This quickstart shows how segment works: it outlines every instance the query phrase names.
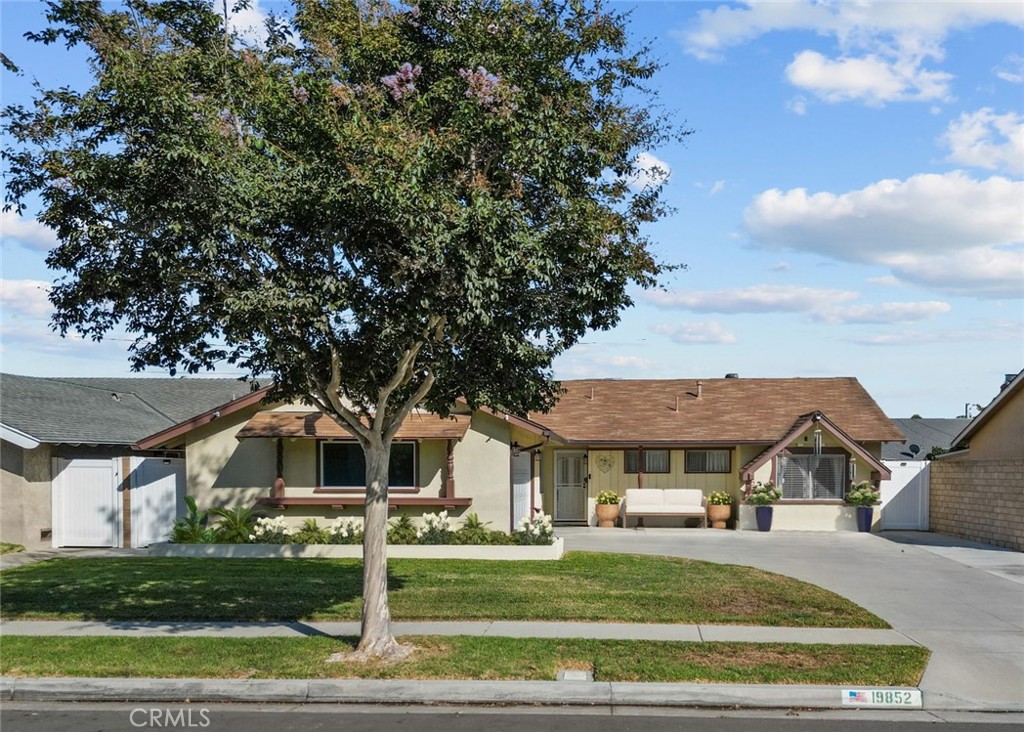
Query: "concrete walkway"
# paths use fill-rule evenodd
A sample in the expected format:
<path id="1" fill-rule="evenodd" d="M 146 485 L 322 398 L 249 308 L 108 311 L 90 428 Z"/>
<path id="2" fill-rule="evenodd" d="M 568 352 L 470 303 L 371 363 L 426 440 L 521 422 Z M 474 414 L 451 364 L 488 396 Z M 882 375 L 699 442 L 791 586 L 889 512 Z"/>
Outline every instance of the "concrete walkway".
<path id="1" fill-rule="evenodd" d="M 9 553 L 0 555 L 0 571 L 11 568 L 28 565 L 55 558 L 109 558 L 142 557 L 148 556 L 148 549 L 76 548 L 59 548 Z"/>
<path id="2" fill-rule="evenodd" d="M 788 628 L 737 626 L 609 623 L 522 622 L 493 621 L 445 622 L 393 622 L 393 631 L 398 636 L 421 635 L 459 635 L 528 638 L 574 638 L 701 642 L 724 641 L 842 644 L 917 645 L 914 641 L 894 630 L 830 628 Z M 359 622 L 172 622 L 117 621 L 0 621 L 0 634 L 27 636 L 103 636 L 142 637 L 165 636 L 190 637 L 202 636 L 233 637 L 359 636 Z"/>
<path id="3" fill-rule="evenodd" d="M 758 567 L 819 585 L 851 600 L 886 620 L 899 634 L 932 650 L 932 657 L 920 686 L 927 696 L 967 708 L 1024 708 L 1024 553 L 922 532 L 887 532 L 883 535 L 848 532 L 745 532 L 690 529 L 649 529 L 643 530 L 568 528 L 557 531 L 565 537 L 566 549 L 667 555 Z"/>

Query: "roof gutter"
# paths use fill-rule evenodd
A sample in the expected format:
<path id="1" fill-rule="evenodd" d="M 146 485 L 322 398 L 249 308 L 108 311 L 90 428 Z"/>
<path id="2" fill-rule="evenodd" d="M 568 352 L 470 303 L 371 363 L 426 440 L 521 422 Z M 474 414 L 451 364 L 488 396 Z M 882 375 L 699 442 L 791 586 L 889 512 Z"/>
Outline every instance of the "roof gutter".
<path id="1" fill-rule="evenodd" d="M 30 435 L 6 424 L 0 423 L 0 438 L 17 446 L 24 449 L 33 449 L 42 444 L 40 440 L 38 440 Z"/>

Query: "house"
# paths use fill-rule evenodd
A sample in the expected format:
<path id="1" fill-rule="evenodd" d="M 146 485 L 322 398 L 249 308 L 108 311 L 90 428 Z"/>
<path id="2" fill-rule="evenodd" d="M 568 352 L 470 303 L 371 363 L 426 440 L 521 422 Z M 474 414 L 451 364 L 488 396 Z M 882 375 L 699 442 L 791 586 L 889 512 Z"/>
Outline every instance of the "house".
<path id="1" fill-rule="evenodd" d="M 234 401 L 249 391 L 247 384 L 227 379 L 111 378 L 45 378 L 6 374 L 0 375 L 0 540 L 35 549 L 62 546 L 143 546 L 165 536 L 180 507 L 184 492 L 183 456 L 169 450 L 141 451 L 134 447 L 141 438 L 187 419 L 214 406 Z"/>
<path id="2" fill-rule="evenodd" d="M 1016 374 L 1008 374 L 998 394 L 953 440 L 953 451 L 937 457 L 931 465 L 930 530 L 973 540 L 1024 551 L 1024 370 Z"/>
<path id="3" fill-rule="evenodd" d="M 914 418 L 894 419 L 893 423 L 907 438 L 900 442 L 885 442 L 882 448 L 882 460 L 892 473 L 890 479 L 882 481 L 880 485 L 882 504 L 879 514 L 879 527 L 883 530 L 910 530 L 929 531 L 929 505 L 931 461 L 936 454 L 943 454 L 951 448 L 953 440 L 969 422 L 962 418 Z"/>
<path id="4" fill-rule="evenodd" d="M 446 510 L 455 517 L 474 513 L 497 529 L 514 528 L 520 517 L 541 509 L 560 524 L 593 525 L 595 495 L 605 489 L 624 495 L 628 488 L 698 488 L 706 494 L 723 489 L 739 499 L 752 482 L 774 480 L 785 495 L 775 514 L 778 528 L 825 530 L 855 528 L 854 512 L 842 502 L 850 483 L 890 477 L 881 459 L 881 443 L 903 437 L 855 378 L 747 379 L 729 377 L 717 379 L 563 381 L 564 396 L 550 412 L 517 416 L 458 404 L 449 418 L 416 412 L 402 424 L 392 450 L 389 501 L 394 511 L 416 514 Z M 292 522 L 360 515 L 364 499 L 362 454 L 357 444 L 334 421 L 310 408 L 291 404 L 260 404 L 252 395 L 140 440 L 139 449 L 180 451 L 185 455 L 188 491 L 203 506 L 253 505 L 284 514 Z M 753 524 L 741 510 L 737 516 L 740 529 Z"/>

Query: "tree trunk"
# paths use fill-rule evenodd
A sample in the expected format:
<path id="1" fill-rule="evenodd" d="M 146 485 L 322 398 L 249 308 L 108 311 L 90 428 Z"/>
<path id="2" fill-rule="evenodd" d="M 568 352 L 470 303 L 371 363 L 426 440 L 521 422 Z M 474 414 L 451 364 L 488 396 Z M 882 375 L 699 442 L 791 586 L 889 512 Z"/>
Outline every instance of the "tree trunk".
<path id="1" fill-rule="evenodd" d="M 356 654 L 362 657 L 397 660 L 408 655 L 410 649 L 397 643 L 392 632 L 387 587 L 388 469 L 391 444 L 371 443 L 364 446 L 366 465 L 366 498 L 364 516 L 363 559 L 363 601 L 361 621 L 361 637 Z"/>

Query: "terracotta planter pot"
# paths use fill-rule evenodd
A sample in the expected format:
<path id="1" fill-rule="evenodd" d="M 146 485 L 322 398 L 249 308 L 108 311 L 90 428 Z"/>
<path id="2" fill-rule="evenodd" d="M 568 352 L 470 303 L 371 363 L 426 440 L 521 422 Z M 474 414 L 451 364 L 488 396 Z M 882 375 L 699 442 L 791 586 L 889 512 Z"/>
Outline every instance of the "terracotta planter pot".
<path id="1" fill-rule="evenodd" d="M 619 504 L 596 504 L 596 513 L 598 520 L 598 526 L 604 528 L 609 528 L 614 527 L 616 521 L 619 515 Z"/>
<path id="2" fill-rule="evenodd" d="M 721 529 L 727 528 L 727 522 L 731 517 L 732 505 L 707 505 L 708 519 L 712 528 Z"/>

